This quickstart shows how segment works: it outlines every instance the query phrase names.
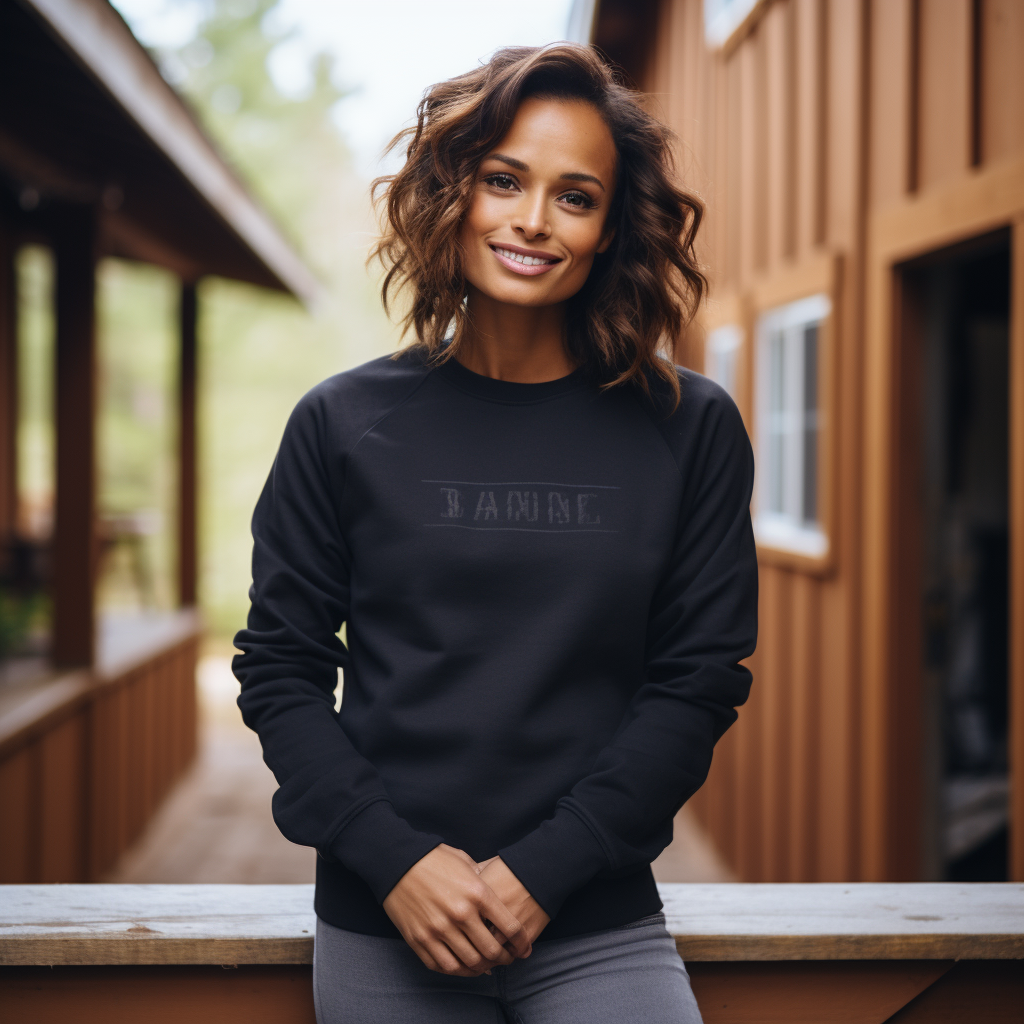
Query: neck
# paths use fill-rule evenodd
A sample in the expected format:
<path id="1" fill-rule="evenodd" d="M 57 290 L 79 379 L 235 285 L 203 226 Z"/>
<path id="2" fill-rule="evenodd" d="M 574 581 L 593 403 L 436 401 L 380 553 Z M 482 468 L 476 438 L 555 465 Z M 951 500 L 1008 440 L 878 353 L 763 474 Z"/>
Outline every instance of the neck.
<path id="1" fill-rule="evenodd" d="M 460 339 L 457 358 L 467 368 L 478 374 L 500 380 L 521 383 L 539 383 L 562 378 L 576 369 L 564 348 L 565 306 L 528 307 L 497 302 L 471 287 L 469 294 L 467 323 Z"/>

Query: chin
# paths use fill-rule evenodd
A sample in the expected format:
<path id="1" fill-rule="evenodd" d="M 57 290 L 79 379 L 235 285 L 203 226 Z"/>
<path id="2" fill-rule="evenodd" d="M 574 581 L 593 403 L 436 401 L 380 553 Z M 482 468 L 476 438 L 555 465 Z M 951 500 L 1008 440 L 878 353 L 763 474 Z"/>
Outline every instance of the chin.
<path id="1" fill-rule="evenodd" d="M 487 283 L 486 287 L 477 289 L 494 301 L 509 305 L 526 306 L 544 306 L 556 304 L 560 300 L 551 296 L 549 289 L 532 286 L 527 283 L 521 284 L 517 282 L 511 284 L 504 282 Z"/>

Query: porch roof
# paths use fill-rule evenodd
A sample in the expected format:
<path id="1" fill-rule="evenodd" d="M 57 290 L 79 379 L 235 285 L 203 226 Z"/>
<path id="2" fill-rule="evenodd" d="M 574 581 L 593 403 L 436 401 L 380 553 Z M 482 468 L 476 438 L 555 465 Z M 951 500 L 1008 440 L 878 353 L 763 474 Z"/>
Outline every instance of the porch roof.
<path id="1" fill-rule="evenodd" d="M 212 273 L 290 293 L 307 302 L 314 298 L 319 284 L 264 209 L 252 197 L 200 127 L 193 113 L 161 76 L 154 62 L 107 0 L 4 0 L 0 5 L 0 168 L 11 205 L 44 221 L 48 203 L 94 203 L 99 210 L 100 253 L 139 259 L 168 267 L 188 281 Z"/>

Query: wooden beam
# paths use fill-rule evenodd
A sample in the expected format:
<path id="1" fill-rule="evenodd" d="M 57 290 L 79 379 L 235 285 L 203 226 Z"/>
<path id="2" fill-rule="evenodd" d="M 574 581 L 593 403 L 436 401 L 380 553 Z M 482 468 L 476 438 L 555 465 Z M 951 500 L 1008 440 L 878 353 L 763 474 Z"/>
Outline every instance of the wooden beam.
<path id="1" fill-rule="evenodd" d="M 15 270 L 15 239 L 9 223 L 0 219 L 0 545 L 4 545 L 15 530 L 17 511 L 17 430 L 18 408 L 18 371 L 16 327 L 17 319 L 17 294 Z"/>
<path id="2" fill-rule="evenodd" d="M 196 456 L 197 300 L 195 283 L 183 283 L 181 291 L 180 316 L 179 407 L 178 498 L 178 578 L 179 604 L 183 607 L 195 606 L 197 599 L 197 521 Z"/>
<path id="3" fill-rule="evenodd" d="M 53 541 L 53 662 L 59 666 L 91 666 L 95 650 L 95 511 L 96 497 L 95 444 L 96 392 L 95 307 L 95 249 L 96 216 L 93 207 L 67 205 L 55 215 L 56 297 L 56 511 Z"/>

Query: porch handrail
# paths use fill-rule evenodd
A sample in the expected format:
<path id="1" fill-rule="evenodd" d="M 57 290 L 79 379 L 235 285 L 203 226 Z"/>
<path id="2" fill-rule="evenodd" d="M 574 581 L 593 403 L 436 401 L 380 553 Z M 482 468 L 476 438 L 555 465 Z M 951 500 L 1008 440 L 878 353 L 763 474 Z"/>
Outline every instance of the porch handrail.
<path id="1" fill-rule="evenodd" d="M 684 960 L 695 961 L 866 960 L 1024 960 L 1024 883 L 923 883 L 699 884 L 659 884 L 669 929 Z M 174 884 L 144 885 L 0 885 L 0 966 L 54 965 L 203 964 L 311 964 L 315 923 L 312 885 L 258 885 Z"/>

